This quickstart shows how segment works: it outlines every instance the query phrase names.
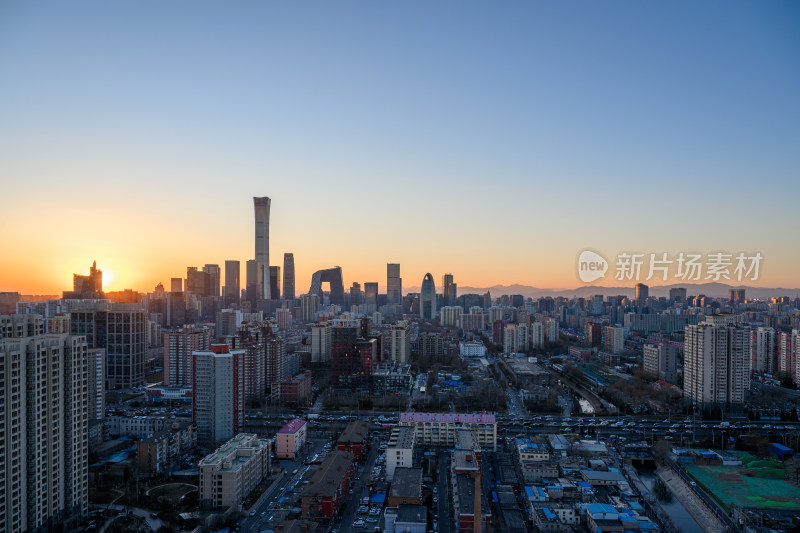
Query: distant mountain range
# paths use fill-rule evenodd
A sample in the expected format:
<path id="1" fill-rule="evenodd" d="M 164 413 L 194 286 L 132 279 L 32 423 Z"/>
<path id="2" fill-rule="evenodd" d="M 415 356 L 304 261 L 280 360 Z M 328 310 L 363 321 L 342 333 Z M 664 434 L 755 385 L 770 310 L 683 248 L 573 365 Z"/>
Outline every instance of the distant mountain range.
<path id="1" fill-rule="evenodd" d="M 578 297 L 588 298 L 596 294 L 601 294 L 605 296 L 620 295 L 631 297 L 635 295 L 635 287 L 608 287 L 596 285 L 588 285 L 570 289 L 547 289 L 518 284 L 506 285 L 497 285 L 486 288 L 469 287 L 459 285 L 457 289 L 458 295 L 469 294 L 484 294 L 488 290 L 493 297 L 504 295 L 520 294 L 525 297 L 545 297 L 549 296 Z M 729 289 L 745 289 L 747 298 L 769 298 L 787 296 L 794 298 L 800 296 L 800 288 L 772 288 L 754 287 L 742 285 L 730 285 L 721 283 L 679 284 L 650 286 L 649 295 L 655 297 L 668 296 L 669 289 L 682 287 L 687 289 L 687 295 L 693 296 L 702 294 L 711 297 L 727 297 Z M 419 287 L 410 287 L 404 292 L 419 292 Z M 442 290 L 437 285 L 437 291 Z"/>

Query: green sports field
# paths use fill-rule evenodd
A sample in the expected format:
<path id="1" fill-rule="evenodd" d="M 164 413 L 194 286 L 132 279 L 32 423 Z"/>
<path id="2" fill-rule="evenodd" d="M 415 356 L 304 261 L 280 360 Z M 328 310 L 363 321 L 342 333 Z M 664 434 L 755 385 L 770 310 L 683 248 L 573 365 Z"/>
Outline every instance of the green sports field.
<path id="1" fill-rule="evenodd" d="M 728 507 L 735 506 L 773 508 L 800 509 L 800 488 L 783 480 L 785 472 L 782 466 L 774 461 L 756 460 L 750 456 L 743 466 L 684 465 L 692 477 L 703 487 Z"/>

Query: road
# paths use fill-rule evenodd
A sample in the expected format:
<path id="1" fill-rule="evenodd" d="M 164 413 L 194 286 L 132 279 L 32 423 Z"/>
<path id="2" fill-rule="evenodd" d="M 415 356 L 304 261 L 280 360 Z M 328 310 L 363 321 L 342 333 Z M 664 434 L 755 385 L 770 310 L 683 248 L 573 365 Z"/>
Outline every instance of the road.
<path id="1" fill-rule="evenodd" d="M 439 470 L 437 483 L 438 497 L 438 513 L 433 516 L 438 516 L 438 533 L 450 533 L 451 525 L 451 501 L 449 476 L 450 470 L 450 456 L 448 452 L 444 452 L 439 454 L 438 465 Z"/>

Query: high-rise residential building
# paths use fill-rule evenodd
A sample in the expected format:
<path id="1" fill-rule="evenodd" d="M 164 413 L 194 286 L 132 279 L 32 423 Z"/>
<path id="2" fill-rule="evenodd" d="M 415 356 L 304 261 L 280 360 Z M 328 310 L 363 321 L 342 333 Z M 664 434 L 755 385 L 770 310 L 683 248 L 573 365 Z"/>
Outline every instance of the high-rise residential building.
<path id="1" fill-rule="evenodd" d="M 240 297 L 240 262 L 233 260 L 225 260 L 225 284 L 223 301 L 226 306 L 234 303 L 238 305 Z"/>
<path id="2" fill-rule="evenodd" d="M 316 294 L 305 294 L 300 297 L 301 303 L 302 320 L 307 322 L 315 320 L 316 315 L 320 308 L 320 297 Z"/>
<path id="3" fill-rule="evenodd" d="M 209 295 L 215 297 L 220 297 L 220 284 L 221 274 L 219 265 L 215 264 L 205 264 L 203 268 L 203 272 L 207 274 L 209 277 L 210 288 Z"/>
<path id="4" fill-rule="evenodd" d="M 240 329 L 236 335 L 223 338 L 231 350 L 244 351 L 244 397 L 247 406 L 260 406 L 266 397 L 266 392 L 268 388 L 268 383 L 266 379 L 266 369 L 267 363 L 265 335 L 272 335 L 269 326 L 265 327 L 258 323 L 252 323 Z"/>
<path id="5" fill-rule="evenodd" d="M 433 277 L 430 273 L 426 273 L 422 282 L 420 297 L 420 316 L 424 319 L 434 319 L 437 315 L 437 297 L 435 289 L 435 285 Z"/>
<path id="6" fill-rule="evenodd" d="M 443 275 L 443 285 L 442 283 L 443 291 L 442 295 L 443 297 L 443 306 L 455 306 L 457 302 L 457 286 L 454 282 L 453 274 L 448 273 Z"/>
<path id="7" fill-rule="evenodd" d="M 312 362 L 323 362 L 330 361 L 332 345 L 332 327 L 329 322 L 313 324 L 311 328 L 311 358 Z"/>
<path id="8" fill-rule="evenodd" d="M 482 307 L 471 307 L 469 313 L 462 314 L 459 319 L 459 327 L 465 331 L 481 331 L 485 329 L 485 317 Z"/>
<path id="9" fill-rule="evenodd" d="M 676 303 L 682 303 L 686 302 L 687 294 L 687 289 L 683 287 L 678 287 L 669 289 L 669 300 Z"/>
<path id="10" fill-rule="evenodd" d="M 193 418 L 197 426 L 197 443 L 213 444 L 229 439 L 244 429 L 245 415 L 245 350 L 230 350 L 226 344 L 213 344 L 209 351 L 199 351 L 194 353 L 194 379 L 192 388 Z"/>
<path id="11" fill-rule="evenodd" d="M 270 280 L 269 278 L 271 299 L 276 300 L 281 300 L 280 279 L 280 266 L 270 266 L 269 268 Z"/>
<path id="12" fill-rule="evenodd" d="M 265 343 L 265 379 L 267 387 L 271 389 L 272 383 L 279 381 L 287 377 L 286 367 L 287 361 L 284 338 L 272 334 L 270 329 L 269 334 L 265 335 L 264 343 Z"/>
<path id="13" fill-rule="evenodd" d="M 544 321 L 545 327 L 545 338 L 547 342 L 557 342 L 559 339 L 559 326 L 557 318 L 548 318 Z"/>
<path id="14" fill-rule="evenodd" d="M 84 303 L 74 306 L 70 312 L 71 334 L 76 335 L 85 335 L 90 348 L 104 348 L 106 356 L 106 384 L 108 389 L 144 386 L 144 367 L 147 351 L 147 312 L 137 304 L 99 303 Z"/>
<path id="15" fill-rule="evenodd" d="M 402 305 L 402 279 L 400 276 L 400 264 L 389 263 L 387 266 L 387 305 Z"/>
<path id="16" fill-rule="evenodd" d="M 292 328 L 292 310 L 284 307 L 276 310 L 276 318 L 279 330 L 286 330 Z"/>
<path id="17" fill-rule="evenodd" d="M 411 357 L 411 329 L 407 321 L 400 321 L 390 327 L 390 350 L 389 355 L 390 359 L 400 364 L 406 364 L 410 363 Z"/>
<path id="18" fill-rule="evenodd" d="M 224 309 L 216 312 L 216 329 L 215 333 L 218 338 L 235 335 L 238 329 L 244 321 L 244 314 L 241 310 L 235 309 Z"/>
<path id="19" fill-rule="evenodd" d="M 183 291 L 183 279 L 181 278 L 171 278 L 170 291 L 170 292 L 175 293 L 182 293 Z"/>
<path id="20" fill-rule="evenodd" d="M 91 379 L 88 344 L 83 336 L 37 334 L 39 335 L 0 339 L 0 403 L 4 406 L 3 429 L 0 433 L 0 531 L 31 531 L 46 530 L 56 524 L 77 526 L 77 522 L 88 513 L 88 428 Z"/>
<path id="21" fill-rule="evenodd" d="M 684 348 L 684 396 L 698 404 L 742 404 L 750 385 L 750 357 L 751 345 L 749 329 L 731 324 L 716 326 L 705 323 L 686 326 Z"/>
<path id="22" fill-rule="evenodd" d="M 586 324 L 586 333 L 587 341 L 592 347 L 596 346 L 600 346 L 602 342 L 602 325 L 598 323 L 591 322 Z"/>
<path id="23" fill-rule="evenodd" d="M 366 282 L 364 285 L 364 303 L 369 306 L 375 306 L 375 309 L 370 308 L 369 312 L 373 312 L 377 310 L 378 296 L 378 282 Z"/>
<path id="24" fill-rule="evenodd" d="M 284 253 L 283 293 L 284 291 L 283 298 L 287 300 L 294 300 L 296 296 L 295 293 L 295 269 L 293 253 Z"/>
<path id="25" fill-rule="evenodd" d="M 460 323 L 460 319 L 463 313 L 463 308 L 460 306 L 453 306 L 445 305 L 439 310 L 441 325 L 444 327 L 456 327 Z"/>
<path id="26" fill-rule="evenodd" d="M 776 354 L 776 338 L 774 329 L 767 327 L 759 327 L 751 331 L 751 370 L 754 372 L 774 374 L 778 369 Z"/>
<path id="27" fill-rule="evenodd" d="M 658 343 L 643 345 L 643 371 L 652 377 L 672 383 L 675 383 L 677 379 L 677 368 L 678 350 L 676 346 L 663 342 Z"/>
<path id="28" fill-rule="evenodd" d="M 263 265 L 258 260 L 248 260 L 246 264 L 246 299 L 250 302 L 251 310 L 256 309 L 257 302 L 262 296 L 264 289 L 263 287 L 267 280 L 264 276 L 264 272 Z"/>
<path id="29" fill-rule="evenodd" d="M 546 338 L 545 331 L 546 330 L 544 322 L 532 322 L 531 325 L 531 347 L 535 349 L 544 347 L 545 342 Z"/>
<path id="30" fill-rule="evenodd" d="M 100 348 L 88 349 L 89 379 L 88 389 L 89 399 L 88 409 L 89 420 L 103 420 L 105 417 L 105 400 L 106 378 L 106 354 L 104 349 Z"/>
<path id="31" fill-rule="evenodd" d="M 269 269 L 270 265 L 269 256 L 269 223 L 271 200 L 267 197 L 254 197 L 255 223 L 255 260 L 259 262 L 261 267 L 261 279 L 264 280 L 261 290 L 257 299 L 270 299 L 270 285 L 267 280 L 269 280 Z"/>
<path id="32" fill-rule="evenodd" d="M 635 299 L 641 302 L 645 301 L 649 296 L 649 287 L 642 283 L 637 283 L 635 286 Z"/>
<path id="33" fill-rule="evenodd" d="M 798 335 L 800 335 L 800 330 L 795 329 L 791 332 L 780 332 L 777 340 L 778 344 L 777 352 L 779 364 L 779 370 L 791 376 L 793 383 L 797 378 L 797 366 L 798 362 L 796 358 L 798 339 Z"/>
<path id="34" fill-rule="evenodd" d="M 730 302 L 735 304 L 740 303 L 745 303 L 746 299 L 745 300 L 746 289 L 729 289 L 729 295 L 728 297 Z"/>
<path id="35" fill-rule="evenodd" d="M 164 365 L 163 376 L 164 384 L 170 386 L 191 386 L 193 382 L 193 373 L 194 352 L 201 351 L 209 351 L 211 343 L 211 330 L 207 327 L 186 326 L 176 331 L 167 332 L 163 334 L 163 349 Z"/>
<path id="36" fill-rule="evenodd" d="M 604 330 L 605 336 L 605 348 L 612 353 L 617 354 L 621 354 L 624 349 L 624 328 L 619 326 L 606 326 Z"/>

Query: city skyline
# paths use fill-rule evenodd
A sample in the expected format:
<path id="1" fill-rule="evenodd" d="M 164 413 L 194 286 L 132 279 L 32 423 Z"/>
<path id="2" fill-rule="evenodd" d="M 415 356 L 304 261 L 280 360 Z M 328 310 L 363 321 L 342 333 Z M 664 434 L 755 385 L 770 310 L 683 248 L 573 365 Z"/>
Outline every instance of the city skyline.
<path id="1" fill-rule="evenodd" d="M 475 4 L 440 4 L 413 10 L 390 6 L 360 6 L 356 11 L 323 5 L 309 13 L 294 6 L 244 4 L 237 12 L 208 4 L 189 11 L 176 4 L 144 12 L 131 6 L 95 4 L 91 10 L 71 10 L 63 6 L 3 5 L 0 65 L 10 80 L 0 88 L 0 175 L 6 177 L 0 201 L 0 248 L 14 252 L 0 255 L 0 291 L 59 294 L 93 258 L 103 267 L 107 289 L 151 290 L 194 265 L 252 259 L 252 196 L 267 195 L 274 200 L 270 216 L 272 258 L 294 252 L 298 294 L 305 291 L 313 271 L 340 265 L 348 287 L 352 280 L 385 282 L 385 263 L 401 262 L 405 287 L 419 286 L 425 273 L 454 273 L 460 287 L 521 283 L 550 289 L 578 287 L 575 256 L 587 247 L 611 256 L 621 251 L 762 253 L 764 260 L 758 286 L 795 288 L 800 251 L 780 230 L 796 225 L 800 134 L 798 37 L 791 24 L 800 8 L 790 1 L 759 5 L 713 3 L 654 6 L 521 4 L 491 9 Z"/>

